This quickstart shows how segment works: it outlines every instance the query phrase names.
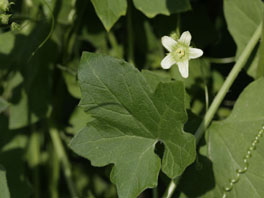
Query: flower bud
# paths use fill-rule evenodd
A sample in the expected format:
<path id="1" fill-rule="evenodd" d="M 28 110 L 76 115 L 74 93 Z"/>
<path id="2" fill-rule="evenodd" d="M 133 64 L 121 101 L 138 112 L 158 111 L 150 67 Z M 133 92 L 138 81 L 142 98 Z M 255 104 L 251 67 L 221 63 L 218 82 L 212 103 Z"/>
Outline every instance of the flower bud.
<path id="1" fill-rule="evenodd" d="M 20 25 L 14 22 L 12 22 L 11 25 L 11 31 L 19 31 L 20 29 Z"/>
<path id="2" fill-rule="evenodd" d="M 12 16 L 9 14 L 0 14 L 0 22 L 3 24 L 8 24 L 9 20 L 9 18 Z"/>
<path id="3" fill-rule="evenodd" d="M 8 0 L 0 0 L 0 11 L 4 12 L 9 11 L 9 9 L 10 5 Z"/>

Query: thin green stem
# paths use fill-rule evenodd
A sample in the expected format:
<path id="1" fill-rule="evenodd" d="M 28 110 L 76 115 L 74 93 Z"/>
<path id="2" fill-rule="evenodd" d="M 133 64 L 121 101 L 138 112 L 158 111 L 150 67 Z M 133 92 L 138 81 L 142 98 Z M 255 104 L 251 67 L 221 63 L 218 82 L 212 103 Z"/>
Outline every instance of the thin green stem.
<path id="1" fill-rule="evenodd" d="M 109 31 L 107 35 L 108 37 L 108 39 L 113 49 L 117 49 L 119 47 L 115 36 L 113 32 L 111 31 Z"/>
<path id="2" fill-rule="evenodd" d="M 209 96 L 208 89 L 205 79 L 204 81 L 204 87 L 205 97 L 205 101 L 206 113 L 208 111 L 209 103 Z"/>
<path id="3" fill-rule="evenodd" d="M 78 198 L 78 197 L 77 193 L 75 189 L 76 189 L 72 180 L 72 175 L 70 163 L 67 156 L 62 143 L 61 139 L 57 130 L 53 128 L 49 131 L 52 141 L 54 147 L 62 166 L 66 180 L 70 193 L 72 198 Z"/>
<path id="4" fill-rule="evenodd" d="M 177 14 L 177 22 L 176 33 L 177 35 L 181 35 L 181 15 L 179 14 Z"/>
<path id="5" fill-rule="evenodd" d="M 51 14 L 51 25 L 50 30 L 48 34 L 45 38 L 32 53 L 29 59 L 28 58 L 28 63 L 31 59 L 40 48 L 49 40 L 53 33 L 55 26 L 55 20 L 52 9 L 49 4 L 48 4 L 46 0 L 42 0 L 45 5 L 46 5 L 49 10 Z"/>
<path id="6" fill-rule="evenodd" d="M 51 158 L 50 162 L 51 161 L 50 167 L 52 172 L 50 177 L 49 178 L 49 184 L 50 198 L 59 198 L 58 187 L 59 176 L 60 170 L 60 165 L 59 160 L 57 154 L 53 152 L 53 147 L 51 151 L 50 152 Z"/>
<path id="7" fill-rule="evenodd" d="M 158 198 L 158 188 L 157 187 L 153 189 L 152 192 L 152 197 L 154 198 Z"/>
<path id="8" fill-rule="evenodd" d="M 262 31 L 262 24 L 260 24 L 251 38 L 242 53 L 239 57 L 237 61 L 221 88 L 216 96 L 213 101 L 205 115 L 203 122 L 200 125 L 195 134 L 196 140 L 197 144 L 198 143 L 202 136 L 205 130 L 208 126 L 212 120 L 217 110 L 224 98 L 226 94 L 236 78 L 243 67 L 246 63 L 250 55 L 260 38 Z M 171 180 L 170 184 L 169 184 L 165 193 L 162 198 L 171 198 L 173 194 L 176 189 L 177 185 L 174 180 Z"/>
<path id="9" fill-rule="evenodd" d="M 59 68 L 61 70 L 66 72 L 74 76 L 78 75 L 77 74 L 77 71 L 75 71 L 72 69 L 65 66 L 63 66 L 59 64 L 58 63 L 57 68 Z"/>
<path id="10" fill-rule="evenodd" d="M 109 31 L 107 35 L 108 37 L 109 43 L 110 41 L 111 46 L 115 53 L 115 56 L 119 58 L 123 58 L 123 54 L 122 49 L 118 44 L 117 40 L 114 33 L 111 31 Z"/>
<path id="11" fill-rule="evenodd" d="M 208 57 L 204 57 L 207 59 L 208 59 L 209 62 L 219 64 L 225 64 L 232 63 L 236 61 L 235 57 L 218 58 Z"/>
<path id="12" fill-rule="evenodd" d="M 170 183 L 162 197 L 163 198 L 171 198 L 177 186 L 177 185 L 179 182 L 181 178 L 181 176 L 178 176 L 180 177 L 176 177 L 175 179 L 172 179 Z"/>
<path id="13" fill-rule="evenodd" d="M 128 2 L 127 19 L 127 26 L 128 42 L 128 50 L 127 48 L 128 56 L 128 62 L 134 65 L 134 39 L 133 32 L 132 15 L 132 5 L 130 1 L 130 0 Z"/>
<path id="14" fill-rule="evenodd" d="M 74 47 L 75 47 L 77 40 L 79 37 L 78 32 L 82 26 L 83 18 L 84 15 L 87 7 L 88 1 L 83 1 L 81 8 L 76 15 L 75 19 L 74 17 L 73 25 L 71 25 L 69 29 L 66 33 L 65 40 L 65 47 L 66 45 L 64 52 L 62 56 L 63 64 L 65 64 L 69 62 L 69 59 L 73 56 L 71 56 L 72 54 L 77 53 Z M 72 5 L 76 5 L 76 1 L 74 1 Z"/>
<path id="15" fill-rule="evenodd" d="M 176 184 L 174 180 L 171 180 L 171 181 L 165 193 L 162 198 L 171 198 L 175 190 L 177 185 Z"/>
<path id="16" fill-rule="evenodd" d="M 39 159 L 40 153 L 40 146 L 39 142 L 40 142 L 39 134 L 37 131 L 33 130 L 30 140 L 29 149 L 29 165 L 33 170 L 33 174 L 34 192 L 34 198 L 39 198 L 40 196 L 40 180 L 39 167 L 40 157 Z"/>
<path id="17" fill-rule="evenodd" d="M 252 51 L 256 45 L 260 38 L 262 30 L 262 24 L 260 24 L 251 38 L 242 53 L 239 57 L 236 63 L 229 74 L 221 88 L 214 99 L 208 110 L 205 115 L 204 119 L 197 130 L 195 134 L 196 139 L 197 143 L 198 143 L 204 133 L 204 132 L 209 125 L 213 118 L 218 108 L 222 102 L 226 94 L 238 75 L 241 70 L 246 63 Z"/>
<path id="18" fill-rule="evenodd" d="M 49 33 L 46 37 L 41 43 L 38 47 L 37 50 L 43 46 L 49 39 L 51 37 L 55 27 L 55 20 L 52 9 L 49 4 L 48 4 L 46 0 L 43 0 L 44 3 L 48 8 L 51 14 L 51 25 Z"/>
<path id="19" fill-rule="evenodd" d="M 206 112 L 208 111 L 209 101 L 209 97 L 208 88 L 207 84 L 206 77 L 203 65 L 201 64 L 200 63 L 200 67 L 203 79 L 204 85 L 205 102 Z M 204 61 L 205 60 L 201 59 L 201 62 L 204 63 Z"/>

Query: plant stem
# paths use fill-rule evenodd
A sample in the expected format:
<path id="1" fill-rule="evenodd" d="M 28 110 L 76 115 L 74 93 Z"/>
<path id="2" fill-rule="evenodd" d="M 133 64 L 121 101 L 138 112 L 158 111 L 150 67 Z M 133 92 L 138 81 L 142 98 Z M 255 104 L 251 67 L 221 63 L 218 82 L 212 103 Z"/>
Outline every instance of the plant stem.
<path id="1" fill-rule="evenodd" d="M 32 53 L 28 60 L 28 62 L 29 62 L 39 49 L 50 39 L 54 31 L 55 27 L 55 20 L 54 15 L 52 9 L 46 0 L 42 0 L 43 3 L 46 7 L 47 5 L 47 7 L 51 14 L 51 25 L 50 30 L 48 34 L 45 38 L 37 47 Z"/>
<path id="2" fill-rule="evenodd" d="M 70 164 L 67 156 L 60 138 L 59 134 L 57 130 L 53 128 L 49 131 L 52 141 L 54 147 L 59 159 L 62 164 L 62 166 L 66 180 L 70 193 L 72 198 L 78 198 L 77 192 L 76 192 L 74 184 L 72 180 L 72 174 Z"/>
<path id="3" fill-rule="evenodd" d="M 39 159 L 40 153 L 40 146 L 39 141 L 40 143 L 39 133 L 35 130 L 33 129 L 33 130 L 32 134 L 30 138 L 29 149 L 29 159 L 30 157 L 29 164 L 29 165 L 32 169 L 33 167 L 33 173 L 34 191 L 34 198 L 39 198 L 40 196 L 40 180 L 39 167 L 40 157 Z M 31 127 L 33 128 L 35 127 L 33 126 Z"/>
<path id="4" fill-rule="evenodd" d="M 113 49 L 117 49 L 118 48 L 118 44 L 115 36 L 113 32 L 111 31 L 110 30 L 107 34 L 109 41 Z"/>
<path id="5" fill-rule="evenodd" d="M 206 113 L 204 118 L 202 122 L 196 132 L 195 135 L 197 143 L 198 143 L 204 133 L 204 132 L 212 120 L 218 108 L 222 102 L 226 94 L 238 75 L 241 70 L 246 63 L 252 51 L 260 38 L 262 30 L 262 24 L 260 24 L 249 41 L 242 53 L 239 57 L 236 63 L 229 74 L 221 88 L 214 99 L 207 112 Z"/>
<path id="6" fill-rule="evenodd" d="M 127 48 L 128 56 L 128 62 L 134 65 L 134 41 L 133 32 L 132 15 L 132 5 L 130 1 L 130 0 L 128 1 L 127 18 L 127 26 L 128 42 L 128 50 Z"/>
<path id="7" fill-rule="evenodd" d="M 161 197 L 164 198 L 171 198 L 176 188 L 178 183 L 180 180 L 181 176 L 178 177 L 174 178 L 176 179 L 172 179 L 163 196 Z"/>
<path id="8" fill-rule="evenodd" d="M 177 185 L 176 184 L 174 180 L 171 180 L 171 181 L 165 193 L 162 198 L 171 198 L 175 190 Z"/>
<path id="9" fill-rule="evenodd" d="M 49 151 L 51 157 L 50 160 L 51 175 L 49 178 L 49 184 L 50 198 L 59 198 L 58 187 L 59 178 L 60 168 L 60 162 L 58 156 L 54 151 L 53 144 L 51 143 L 52 145 L 50 150 Z"/>
<path id="10" fill-rule="evenodd" d="M 157 187 L 153 189 L 152 190 L 152 197 L 154 198 L 158 198 L 158 188 Z"/>
<path id="11" fill-rule="evenodd" d="M 205 130 L 208 126 L 212 120 L 217 110 L 224 98 L 226 94 L 236 78 L 243 67 L 246 64 L 247 60 L 254 48 L 260 38 L 262 31 L 262 22 L 257 28 L 253 35 L 246 46 L 242 53 L 239 57 L 236 63 L 230 73 L 216 96 L 213 101 L 205 115 L 204 119 L 197 130 L 195 134 L 196 142 L 198 143 L 202 136 Z M 171 198 L 175 190 L 177 185 L 173 179 L 172 179 L 165 193 L 162 198 Z"/>
<path id="12" fill-rule="evenodd" d="M 108 39 L 110 43 L 112 48 L 115 52 L 115 55 L 119 58 L 123 58 L 123 53 L 122 49 L 118 44 L 117 40 L 114 33 L 111 31 L 109 31 L 107 35 L 108 37 Z"/>
<path id="13" fill-rule="evenodd" d="M 201 63 L 202 63 L 206 62 L 202 59 L 201 58 L 200 65 L 200 69 L 202 74 L 204 85 L 205 102 L 206 112 L 208 111 L 209 101 L 209 96 L 207 82 L 205 73 L 204 68 Z"/>
<path id="14" fill-rule="evenodd" d="M 181 34 L 181 15 L 179 14 L 177 14 L 177 21 L 176 34 L 180 36 Z"/>
<path id="15" fill-rule="evenodd" d="M 235 57 L 231 57 L 221 58 L 206 57 L 204 57 L 210 61 L 208 62 L 219 64 L 225 64 L 232 63 L 236 61 Z"/>

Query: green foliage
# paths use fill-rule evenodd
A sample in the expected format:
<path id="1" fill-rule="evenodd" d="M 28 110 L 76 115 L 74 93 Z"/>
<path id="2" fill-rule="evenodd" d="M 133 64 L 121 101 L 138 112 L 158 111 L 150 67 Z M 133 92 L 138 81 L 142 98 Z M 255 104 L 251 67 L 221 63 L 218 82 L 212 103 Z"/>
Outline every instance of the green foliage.
<path id="1" fill-rule="evenodd" d="M 109 31 L 114 24 L 119 18 L 119 17 L 124 15 L 126 14 L 127 4 L 126 0 L 92 0 L 92 2 L 99 17 L 103 23 L 105 28 Z"/>
<path id="2" fill-rule="evenodd" d="M 2 45 L 0 46 L 0 50 L 1 54 L 9 54 L 14 46 L 15 37 L 14 36 L 11 32 L 5 32 L 7 33 L 2 33 L 0 36 L 0 42 Z"/>
<path id="3" fill-rule="evenodd" d="M 173 13 L 176 13 L 186 11 L 191 9 L 191 4 L 190 6 L 189 0 L 147 0 L 143 1 L 139 0 L 133 0 L 135 7 L 146 15 L 146 16 L 151 18 L 156 16 L 158 14 L 162 14 L 169 15 Z"/>
<path id="4" fill-rule="evenodd" d="M 186 11 L 191 9 L 191 4 L 190 6 L 189 0 L 175 0 L 177 1 L 169 0 L 149 0 L 145 1 L 137 0 L 133 0 L 134 6 L 148 17 L 152 18 L 156 16 L 158 14 L 171 15 L 169 14 L 176 13 Z M 108 32 L 120 17 L 125 15 L 127 11 L 128 4 L 126 0 L 92 0 L 92 2 L 94 6 L 98 16 L 102 22 Z"/>
<path id="5" fill-rule="evenodd" d="M 77 132 L 78 132 L 86 126 L 88 122 L 92 121 L 93 119 L 90 115 L 84 112 L 80 107 L 76 107 L 71 116 L 69 120 L 69 124 L 72 126 L 68 128 L 68 131 L 73 134 L 77 134 Z"/>
<path id="6" fill-rule="evenodd" d="M 67 87 L 68 90 L 73 97 L 77 98 L 81 98 L 81 94 L 79 85 L 77 79 L 75 72 L 71 71 L 67 71 L 69 70 L 63 72 L 63 76 L 65 80 Z"/>
<path id="7" fill-rule="evenodd" d="M 6 110 L 8 106 L 8 102 L 2 98 L 0 96 L 0 113 L 1 113 Z"/>
<path id="8" fill-rule="evenodd" d="M 0 3 L 0 10 L 1 12 L 5 12 L 9 10 L 10 6 L 10 4 L 8 0 L 1 0 Z"/>
<path id="9" fill-rule="evenodd" d="M 227 198 L 248 198 L 263 197 L 263 138 L 260 133 L 264 120 L 263 88 L 264 84 L 264 34 L 259 25 L 263 22 L 263 0 L 224 0 L 224 8 L 220 1 L 186 0 L 96 0 L 89 1 L 77 0 L 28 0 L 16 1 L 0 0 L 0 198 L 67 198 L 71 197 L 104 198 L 139 198 L 200 197 L 205 198 L 222 197 L 226 193 Z M 191 46 L 202 49 L 204 53 L 203 57 L 189 61 L 189 78 L 182 78 L 176 64 L 169 70 L 163 70 L 160 64 L 167 52 L 160 41 L 162 36 L 175 34 L 179 35 L 187 30 L 192 34 Z M 231 181 L 237 177 L 236 170 L 246 168 L 246 172 L 239 174 L 239 181 Z M 230 188 L 230 184 L 234 184 L 231 192 L 224 192 L 224 188 Z M 208 130 L 203 130 L 202 123 L 208 123 Z M 194 139 L 207 131 L 200 141 Z"/>
<path id="10" fill-rule="evenodd" d="M 253 1 L 245 0 L 224 0 L 224 9 L 226 20 L 227 20 L 228 28 L 234 39 L 237 45 L 237 54 L 236 52 L 237 58 L 241 54 L 247 43 L 254 33 L 258 26 L 258 25 L 262 23 L 263 19 L 264 8 L 262 0 L 251 0 Z M 259 74 L 260 76 L 259 71 L 262 66 L 258 64 L 258 58 L 260 57 L 255 57 L 248 71 L 249 75 L 256 78 Z M 259 55 L 262 56 L 260 50 Z"/>
<path id="11" fill-rule="evenodd" d="M 1 177 L 0 190 L 1 194 L 0 197 L 3 198 L 10 198 L 10 195 L 7 183 L 6 176 L 6 172 L 4 168 L 0 165 L 0 179 Z"/>
<path id="12" fill-rule="evenodd" d="M 264 26 L 262 26 L 262 35 L 260 43 L 260 46 L 258 52 L 258 58 L 259 56 L 256 70 L 256 76 L 257 78 L 262 77 L 264 76 L 264 68 L 263 64 L 264 60 Z M 264 12 L 263 11 L 263 16 L 264 16 Z M 263 18 L 264 21 L 264 17 Z"/>
<path id="13" fill-rule="evenodd" d="M 227 20 L 228 28 L 234 39 L 238 47 L 237 54 L 237 55 L 241 54 L 242 50 L 244 49 L 249 39 L 253 34 L 257 27 L 262 21 L 263 3 L 259 0 L 251 0 L 253 1 L 245 0 L 225 0 L 224 3 L 224 9 L 226 20 Z"/>
<path id="14" fill-rule="evenodd" d="M 235 105 L 231 115 L 226 120 L 219 122 L 214 122 L 208 131 L 208 138 L 207 142 L 209 143 L 207 147 L 208 156 L 214 165 L 213 168 L 217 186 L 220 190 L 215 190 L 215 196 L 219 197 L 223 194 L 222 187 L 227 187 L 230 179 L 236 177 L 236 170 L 244 168 L 243 158 L 247 153 L 247 151 L 260 130 L 263 126 L 264 104 L 264 99 L 263 101 L 264 93 L 263 89 L 264 83 L 264 79 L 262 78 L 250 84 L 241 94 Z M 239 181 L 234 186 L 232 191 L 227 195 L 235 198 L 260 197 L 264 197 L 264 192 L 262 187 L 263 183 L 262 179 L 263 175 L 262 169 L 264 165 L 263 159 L 264 139 L 260 139 L 256 149 L 252 153 L 252 158 L 249 159 L 249 164 L 247 172 L 245 174 L 241 174 Z"/>
<path id="15" fill-rule="evenodd" d="M 138 195 L 147 187 L 153 187 L 157 185 L 157 178 L 160 167 L 160 159 L 154 152 L 156 143 L 160 141 L 164 144 L 165 150 L 162 161 L 162 169 L 169 177 L 174 178 L 180 175 L 188 165 L 194 161 L 195 157 L 195 141 L 192 135 L 183 132 L 183 125 L 186 120 L 185 105 L 185 96 L 183 84 L 179 82 L 164 83 L 160 83 L 157 87 L 154 94 L 141 74 L 129 64 L 123 61 L 106 56 L 88 53 L 84 53 L 81 60 L 79 72 L 79 79 L 81 88 L 82 96 L 80 105 L 96 119 L 96 120 L 80 131 L 72 141 L 71 146 L 74 151 L 85 158 L 90 159 L 93 165 L 98 166 L 104 166 L 111 163 L 115 164 L 111 174 L 111 179 L 117 186 L 119 197 L 134 197 Z"/>
<path id="16" fill-rule="evenodd" d="M 30 197 L 31 191 L 30 185 L 25 177 L 25 168 L 24 159 L 25 149 L 27 142 L 27 137 L 23 134 L 23 130 L 14 131 L 12 130 L 8 130 L 7 120 L 6 116 L 0 115 L 0 129 L 1 133 L 0 134 L 0 163 L 5 167 L 6 173 L 6 178 L 10 193 L 10 197 L 18 198 L 19 197 L 26 198 Z M 2 177 L 1 178 L 1 182 L 3 182 Z M 2 197 L 2 190 L 1 195 Z"/>

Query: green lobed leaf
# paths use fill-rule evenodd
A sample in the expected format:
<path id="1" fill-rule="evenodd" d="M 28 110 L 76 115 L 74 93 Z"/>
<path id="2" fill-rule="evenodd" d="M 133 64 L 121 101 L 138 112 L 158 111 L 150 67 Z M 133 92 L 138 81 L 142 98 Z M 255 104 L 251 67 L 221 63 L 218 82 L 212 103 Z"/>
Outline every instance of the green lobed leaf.
<path id="1" fill-rule="evenodd" d="M 68 127 L 68 131 L 73 134 L 76 134 L 78 132 L 87 125 L 87 123 L 93 120 L 93 119 L 90 115 L 85 113 L 80 107 L 76 107 L 71 115 L 70 120 L 69 118 L 69 123 L 71 126 L 72 127 Z"/>
<path id="2" fill-rule="evenodd" d="M 154 92 L 157 88 L 158 86 L 161 82 L 166 83 L 171 82 L 171 78 L 169 74 L 170 73 L 166 73 L 162 71 L 154 71 L 146 70 L 142 70 L 141 72 L 147 82 L 147 83 L 150 87 L 152 92 Z"/>
<path id="3" fill-rule="evenodd" d="M 8 187 L 6 176 L 6 172 L 4 168 L 0 165 L 0 179 L 1 177 L 0 184 L 0 198 L 10 198 L 10 193 Z"/>
<path id="4" fill-rule="evenodd" d="M 264 26 L 262 26 L 262 32 L 260 46 L 258 52 L 259 59 L 258 60 L 257 67 L 255 71 L 256 71 L 255 75 L 257 78 L 262 77 L 264 76 Z M 263 22 L 264 20 L 264 11 L 263 13 Z"/>
<path id="5" fill-rule="evenodd" d="M 238 57 L 240 55 L 259 25 L 263 20 L 263 2 L 260 0 L 224 0 L 224 10 L 225 16 L 229 30 L 236 43 L 237 47 L 237 52 L 236 56 Z M 255 78 L 259 75 L 257 69 L 258 71 L 258 62 L 259 56 L 255 56 L 255 57 L 252 61 L 250 66 L 248 70 L 249 75 Z M 261 54 L 261 52 L 258 53 Z"/>
<path id="6" fill-rule="evenodd" d="M 189 0 L 143 0 L 145 1 L 139 0 L 133 0 L 135 7 L 146 15 L 146 16 L 151 18 L 156 16 L 158 14 L 171 15 L 169 14 L 176 13 L 186 11 L 191 9 L 191 6 Z"/>
<path id="7" fill-rule="evenodd" d="M 262 21 L 263 3 L 259 0 L 224 0 L 224 12 L 225 16 L 228 26 L 228 28 L 236 43 L 238 48 L 237 51 L 237 55 L 240 55 L 242 51 L 245 47 L 257 28 L 258 26 Z"/>
<path id="8" fill-rule="evenodd" d="M 175 178 L 181 174 L 187 166 L 193 162 L 195 158 L 195 140 L 193 136 L 183 131 L 183 126 L 187 119 L 185 108 L 185 92 L 183 83 L 178 81 L 158 84 L 154 93 L 141 73 L 131 65 L 123 61 L 104 55 L 88 53 L 84 53 L 81 60 L 79 72 L 79 78 L 82 95 L 80 105 L 97 120 L 90 123 L 74 137 L 70 145 L 73 150 L 78 154 L 90 160 L 93 166 L 104 166 L 108 164 L 114 164 L 111 174 L 111 181 L 117 185 L 117 190 L 120 198 L 133 198 L 137 196 L 145 189 L 149 187 L 153 187 L 157 185 L 158 174 L 161 166 L 160 158 L 154 152 L 156 143 L 159 141 L 163 143 L 165 147 L 162 163 L 162 171 L 171 178 Z"/>
<path id="9" fill-rule="evenodd" d="M 170 73 L 164 72 L 165 71 L 161 71 L 155 70 L 157 71 L 142 70 L 142 74 L 150 87 L 153 93 L 155 91 L 157 87 L 161 82 L 165 83 L 167 82 L 171 82 L 171 77 Z M 185 107 L 186 109 L 190 108 L 190 97 L 185 91 Z"/>
<path id="10" fill-rule="evenodd" d="M 102 22 L 105 28 L 109 31 L 116 21 L 122 16 L 126 14 L 127 4 L 126 0 L 92 0 L 92 3 L 95 9 L 98 16 Z"/>
<path id="11" fill-rule="evenodd" d="M 68 72 L 69 71 L 63 71 L 63 76 L 65 80 L 66 85 L 69 92 L 72 96 L 79 99 L 81 96 L 80 88 L 78 84 L 78 82 L 76 77 L 77 76 L 73 74 Z"/>
<path id="12" fill-rule="evenodd" d="M 262 78 L 253 82 L 243 91 L 235 105 L 231 114 L 225 121 L 214 122 L 209 129 L 208 134 L 208 148 L 207 150 L 209 159 L 213 162 L 213 168 L 216 181 L 216 189 L 210 192 L 208 197 L 222 197 L 223 193 L 223 187 L 227 187 L 230 179 L 235 178 L 237 169 L 244 168 L 243 158 L 247 153 L 248 148 L 251 146 L 252 142 L 262 127 L 264 122 L 264 99 L 263 101 L 264 93 L 264 79 Z M 232 191 L 228 193 L 228 197 L 237 198 L 247 198 L 249 197 L 260 198 L 264 197 L 263 182 L 264 174 L 263 170 L 264 164 L 264 138 L 262 137 L 257 145 L 257 149 L 252 152 L 252 156 L 249 160 L 249 167 L 246 173 L 240 175 L 240 179 L 234 186 Z"/>

